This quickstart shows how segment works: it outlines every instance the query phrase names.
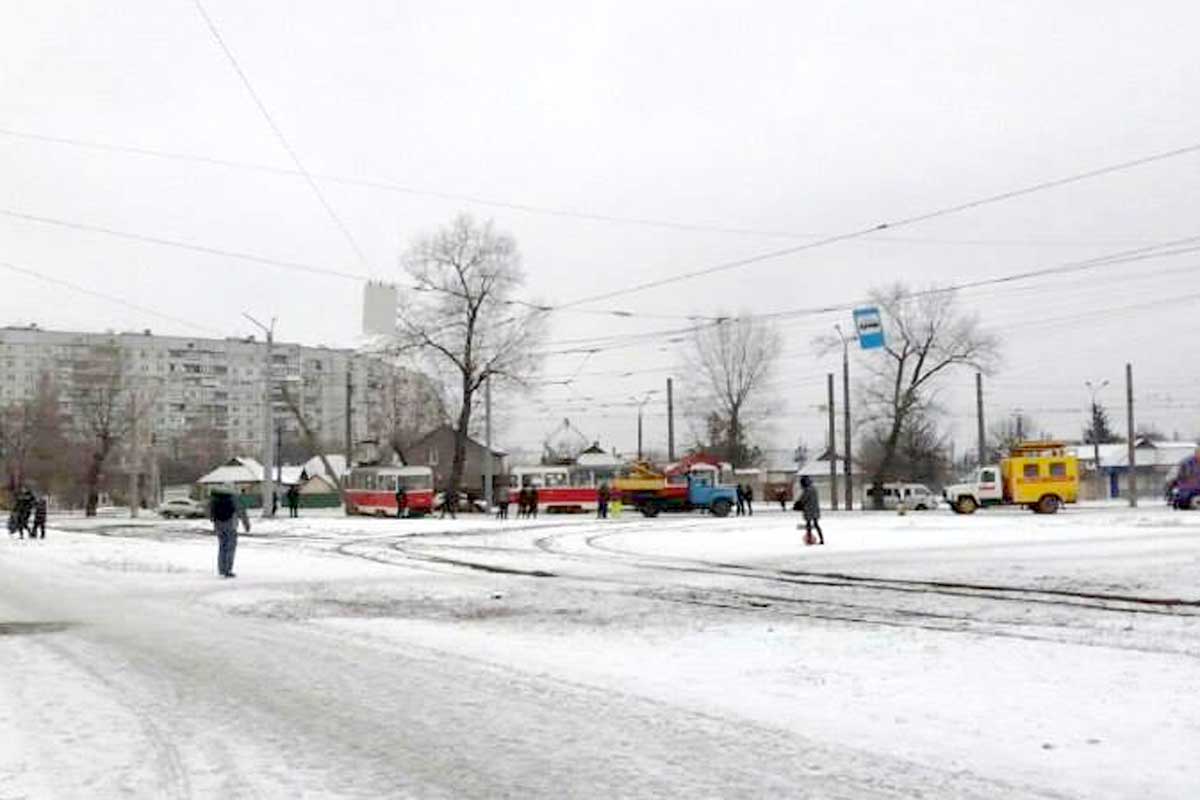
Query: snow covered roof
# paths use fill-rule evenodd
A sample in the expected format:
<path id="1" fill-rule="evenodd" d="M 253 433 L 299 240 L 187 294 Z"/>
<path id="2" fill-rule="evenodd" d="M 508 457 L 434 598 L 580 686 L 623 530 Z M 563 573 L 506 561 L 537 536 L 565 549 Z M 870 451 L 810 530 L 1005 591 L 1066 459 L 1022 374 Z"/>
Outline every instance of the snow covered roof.
<path id="1" fill-rule="evenodd" d="M 602 452 L 594 452 L 589 449 L 580 454 L 575 461 L 577 465 L 583 467 L 616 467 L 621 465 L 625 462 L 620 458 L 609 453 Z"/>
<path id="2" fill-rule="evenodd" d="M 1139 439 L 1135 447 L 1136 462 L 1139 467 L 1160 466 L 1173 466 L 1196 452 L 1200 447 L 1194 442 Z M 1128 445 L 1125 443 L 1099 444 L 1100 468 L 1119 468 L 1128 467 Z M 1068 448 L 1084 465 L 1094 466 L 1095 458 L 1095 446 L 1090 444 L 1073 445 Z"/>
<path id="3" fill-rule="evenodd" d="M 263 466 L 254 459 L 245 457 L 235 457 L 198 479 L 196 483 L 207 485 L 230 483 L 256 483 L 262 480 Z"/>
<path id="4" fill-rule="evenodd" d="M 340 477 L 348 472 L 346 459 L 345 455 L 335 454 L 326 454 L 325 458 L 329 461 L 331 469 L 335 470 Z M 318 456 L 313 456 L 302 466 L 309 476 L 322 475 L 327 473 L 321 458 Z"/>

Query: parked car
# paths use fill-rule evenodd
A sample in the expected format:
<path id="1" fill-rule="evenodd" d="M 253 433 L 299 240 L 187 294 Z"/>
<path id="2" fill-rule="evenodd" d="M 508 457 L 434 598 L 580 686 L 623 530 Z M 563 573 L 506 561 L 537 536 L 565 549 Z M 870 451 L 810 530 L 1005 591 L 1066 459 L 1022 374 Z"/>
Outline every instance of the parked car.
<path id="1" fill-rule="evenodd" d="M 920 511 L 937 509 L 940 504 L 940 498 L 923 484 L 915 483 L 886 483 L 881 486 L 884 509 L 898 509 L 901 503 L 909 510 Z M 871 508 L 872 490 L 867 488 L 868 500 L 866 507 Z"/>
<path id="2" fill-rule="evenodd" d="M 206 505 L 190 498 L 184 497 L 168 499 L 158 506 L 157 513 L 164 518 L 204 518 L 209 514 Z"/>

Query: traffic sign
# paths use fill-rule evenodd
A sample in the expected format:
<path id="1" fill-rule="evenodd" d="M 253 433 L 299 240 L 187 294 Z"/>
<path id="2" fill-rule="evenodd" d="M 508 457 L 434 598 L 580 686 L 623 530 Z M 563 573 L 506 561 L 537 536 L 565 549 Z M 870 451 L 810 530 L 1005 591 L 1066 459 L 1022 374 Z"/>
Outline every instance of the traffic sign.
<path id="1" fill-rule="evenodd" d="M 885 345 L 884 330 L 880 310 L 876 307 L 864 307 L 853 310 L 853 317 L 858 340 L 861 348 L 865 350 L 881 348 Z"/>

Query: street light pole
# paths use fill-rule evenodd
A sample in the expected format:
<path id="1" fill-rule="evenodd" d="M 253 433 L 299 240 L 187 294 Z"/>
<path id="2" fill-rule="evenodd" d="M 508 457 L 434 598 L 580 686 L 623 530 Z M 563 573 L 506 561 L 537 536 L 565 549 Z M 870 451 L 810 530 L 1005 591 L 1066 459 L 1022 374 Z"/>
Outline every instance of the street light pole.
<path id="1" fill-rule="evenodd" d="M 270 518 L 275 488 L 272 474 L 273 470 L 274 421 L 271 372 L 272 366 L 273 333 L 276 319 L 272 318 L 270 326 L 266 326 L 247 313 L 242 315 L 265 333 L 265 360 L 263 376 L 264 392 L 263 400 L 264 408 L 262 451 L 263 460 L 262 491 L 262 518 Z"/>
<path id="2" fill-rule="evenodd" d="M 1085 385 L 1089 390 L 1091 398 L 1091 409 L 1092 421 L 1091 430 L 1094 449 L 1094 467 L 1096 472 L 1097 492 L 1098 499 L 1107 499 L 1107 489 L 1105 484 L 1100 462 L 1098 431 L 1099 425 L 1099 408 L 1097 402 L 1097 396 L 1099 391 L 1110 383 L 1106 379 L 1096 385 L 1091 381 L 1085 381 Z"/>
<path id="3" fill-rule="evenodd" d="M 634 396 L 630 398 L 637 404 L 637 458 L 640 462 L 643 457 L 643 408 L 653 394 L 657 394 L 657 390 L 650 390 L 641 398 Z"/>

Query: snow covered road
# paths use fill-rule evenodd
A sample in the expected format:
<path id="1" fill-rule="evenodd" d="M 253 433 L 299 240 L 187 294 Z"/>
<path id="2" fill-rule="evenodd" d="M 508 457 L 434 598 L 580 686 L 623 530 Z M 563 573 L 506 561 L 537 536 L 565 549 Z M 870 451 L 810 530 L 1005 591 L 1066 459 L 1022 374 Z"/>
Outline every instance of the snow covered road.
<path id="1" fill-rule="evenodd" d="M 409 521 L 318 518 L 263 522 L 240 544 L 237 581 L 213 577 L 214 542 L 197 523 L 62 520 L 44 542 L 0 542 L 0 688 L 0 797 L 841 797 L 1194 797 L 1200 789 L 1200 714 L 1196 712 L 1200 651 L 1200 515 L 1085 509 L 1049 520 L 1025 515 L 830 516 L 827 548 L 799 548 L 792 515 L 764 513 L 746 521 L 687 517 L 652 520 Z"/>

